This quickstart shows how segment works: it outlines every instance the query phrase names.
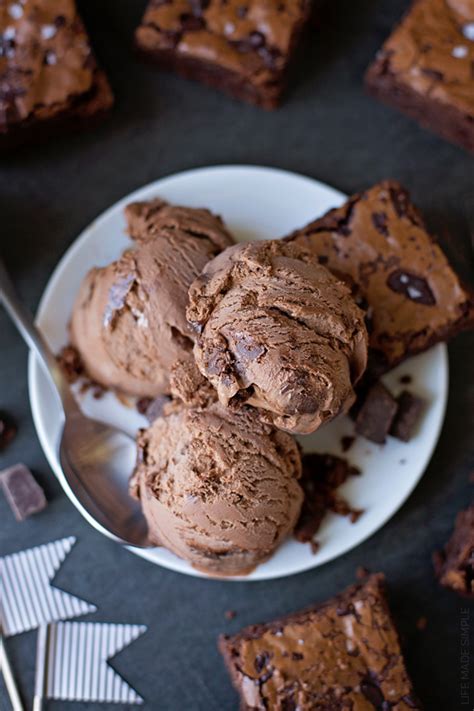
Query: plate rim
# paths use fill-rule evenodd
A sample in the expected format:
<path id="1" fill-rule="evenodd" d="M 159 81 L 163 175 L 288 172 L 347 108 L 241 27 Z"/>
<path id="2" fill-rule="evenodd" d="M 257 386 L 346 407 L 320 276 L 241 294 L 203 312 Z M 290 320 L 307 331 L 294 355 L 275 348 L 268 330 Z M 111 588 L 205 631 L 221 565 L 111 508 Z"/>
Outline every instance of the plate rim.
<path id="1" fill-rule="evenodd" d="M 439 418 L 432 436 L 431 444 L 419 466 L 420 472 L 411 483 L 398 503 L 396 508 L 387 512 L 374 529 L 366 532 L 354 540 L 343 551 L 315 561 L 310 559 L 295 570 L 277 573 L 261 571 L 257 567 L 250 576 L 211 576 L 195 569 L 189 565 L 187 570 L 182 569 L 182 560 L 175 556 L 165 561 L 154 560 L 148 550 L 127 546 L 123 547 L 147 561 L 174 572 L 209 580 L 232 582 L 257 582 L 293 576 L 321 566 L 346 554 L 381 530 L 396 513 L 401 509 L 420 482 L 436 448 L 445 420 L 449 389 L 449 366 L 447 346 L 444 342 L 432 347 L 438 350 L 440 361 L 440 384 L 441 390 L 438 396 L 440 408 Z M 84 228 L 72 242 L 60 258 L 49 277 L 41 296 L 35 316 L 35 322 L 41 319 L 47 303 L 55 289 L 65 264 L 80 250 L 83 242 L 87 240 L 91 231 L 97 229 L 113 215 L 131 201 L 147 199 L 146 195 L 156 189 L 157 195 L 163 183 L 213 172 L 232 171 L 242 171 L 258 173 L 276 174 L 322 188 L 334 194 L 335 200 L 345 201 L 348 196 L 341 191 L 321 181 L 299 173 L 274 167 L 251 164 L 224 164 L 193 168 L 164 176 L 136 189 L 121 198 L 103 211 Z M 107 534 L 86 510 L 80 505 L 65 479 L 50 440 L 46 436 L 42 422 L 40 399 L 35 385 L 36 375 L 41 366 L 31 350 L 28 359 L 28 390 L 34 426 L 41 446 L 47 460 L 64 491 L 75 507 L 91 526 L 107 537 Z"/>

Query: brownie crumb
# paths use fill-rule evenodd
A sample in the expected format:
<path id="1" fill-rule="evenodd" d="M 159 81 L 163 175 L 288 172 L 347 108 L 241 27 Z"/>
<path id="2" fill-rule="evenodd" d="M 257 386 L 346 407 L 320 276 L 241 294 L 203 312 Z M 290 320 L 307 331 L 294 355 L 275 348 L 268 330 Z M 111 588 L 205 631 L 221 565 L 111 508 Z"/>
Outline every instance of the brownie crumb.
<path id="1" fill-rule="evenodd" d="M 418 630 L 423 631 L 426 629 L 427 625 L 427 618 L 423 616 L 419 618 L 416 623 L 416 626 Z"/>
<path id="2" fill-rule="evenodd" d="M 225 611 L 224 615 L 227 620 L 233 620 L 237 615 L 236 611 L 234 610 L 229 610 Z"/>
<path id="3" fill-rule="evenodd" d="M 145 415 L 153 400 L 152 398 L 148 397 L 141 397 L 143 398 L 139 398 L 136 402 L 136 409 L 140 415 Z"/>
<path id="4" fill-rule="evenodd" d="M 370 571 L 366 568 L 362 566 L 358 566 L 356 570 L 356 576 L 357 580 L 362 580 L 369 576 L 370 575 Z"/>
<path id="5" fill-rule="evenodd" d="M 332 511 L 340 515 L 349 517 L 352 522 L 356 522 L 362 513 L 360 509 L 354 509 L 342 498 L 336 494 L 336 490 L 351 476 L 360 475 L 360 470 L 353 466 L 345 459 L 333 455 L 312 453 L 303 456 L 303 473 L 300 482 L 304 492 L 304 499 L 301 514 L 295 528 L 294 534 L 297 540 L 303 543 L 307 543 L 312 541 L 322 522 L 327 511 Z"/>
<path id="6" fill-rule="evenodd" d="M 6 469 L 0 472 L 0 485 L 13 512 L 17 521 L 22 521 L 31 515 L 42 510 L 47 506 L 47 502 L 44 493 L 42 489 L 36 481 L 31 472 L 25 465 L 20 463 Z"/>
<path id="7" fill-rule="evenodd" d="M 399 378 L 399 382 L 402 384 L 407 385 L 412 383 L 412 376 L 408 374 L 405 374 Z"/>
<path id="8" fill-rule="evenodd" d="M 357 415 L 355 427 L 357 433 L 378 444 L 384 444 L 387 436 L 390 430 L 398 408 L 397 402 L 389 391 L 381 382 L 378 382 L 371 387 Z"/>
<path id="9" fill-rule="evenodd" d="M 97 400 L 102 398 L 104 395 L 106 391 L 103 387 L 95 383 L 92 385 L 91 383 L 93 398 Z"/>
<path id="10" fill-rule="evenodd" d="M 468 597 L 474 597 L 474 502 L 467 509 L 459 513 L 456 519 L 454 532 L 442 551 L 436 551 L 433 555 L 433 561 L 435 572 L 440 584 Z"/>
<path id="11" fill-rule="evenodd" d="M 397 399 L 398 408 L 393 421 L 390 431 L 391 435 L 405 442 L 409 441 L 412 437 L 416 429 L 422 411 L 424 407 L 424 400 L 414 395 L 409 390 L 404 390 Z"/>
<path id="12" fill-rule="evenodd" d="M 4 449 L 12 442 L 15 437 L 17 433 L 17 428 L 16 424 L 11 416 L 7 413 L 3 411 L 0 411 L 0 452 Z"/>
<path id="13" fill-rule="evenodd" d="M 85 376 L 85 370 L 79 352 L 72 345 L 68 345 L 61 349 L 56 358 L 59 364 L 60 365 L 67 380 L 70 384 L 74 384 L 80 379 Z"/>
<path id="14" fill-rule="evenodd" d="M 79 383 L 79 393 L 81 396 L 92 390 L 92 395 L 94 399 L 101 399 L 107 391 L 103 386 L 89 377 L 85 368 L 78 350 L 73 346 L 69 344 L 61 349 L 61 351 L 57 354 L 56 359 L 62 370 L 69 384 L 72 385 Z"/>
<path id="15" fill-rule="evenodd" d="M 341 447 L 343 452 L 346 453 L 351 447 L 355 441 L 355 437 L 353 436 L 343 436 L 341 439 Z"/>
<path id="16" fill-rule="evenodd" d="M 313 555 L 317 554 L 319 551 L 321 547 L 320 541 L 312 540 L 310 542 L 310 548 Z"/>

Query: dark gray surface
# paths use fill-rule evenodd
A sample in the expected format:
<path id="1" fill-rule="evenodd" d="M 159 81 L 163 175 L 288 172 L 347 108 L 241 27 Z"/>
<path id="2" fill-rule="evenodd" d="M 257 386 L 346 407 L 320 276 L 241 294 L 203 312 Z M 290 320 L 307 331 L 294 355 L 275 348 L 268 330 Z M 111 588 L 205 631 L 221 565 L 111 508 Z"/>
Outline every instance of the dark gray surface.
<path id="1" fill-rule="evenodd" d="M 294 83 L 285 105 L 274 114 L 236 103 L 210 90 L 140 65 L 131 54 L 130 39 L 145 3 L 137 0 L 92 0 L 82 3 L 83 14 L 117 95 L 116 111 L 96 132 L 66 138 L 2 161 L 0 168 L 1 250 L 25 300 L 33 310 L 59 257 L 86 225 L 114 201 L 152 180 L 190 167 L 226 163 L 248 163 L 278 166 L 313 176 L 349 193 L 390 175 L 406 183 L 463 276 L 472 280 L 468 209 L 473 217 L 474 159 L 415 126 L 411 121 L 365 97 L 361 85 L 363 71 L 388 31 L 407 3 L 394 0 L 328 1 L 319 30 L 313 30 L 294 73 Z M 35 435 L 28 403 L 25 347 L 2 311 L 0 315 L 0 406 L 15 414 L 20 427 L 16 442 L 0 456 L 0 468 L 22 460 L 34 469 L 51 502 L 46 512 L 17 525 L 4 499 L 0 497 L 0 553 L 8 553 L 67 535 L 77 535 L 78 543 L 57 577 L 57 585 L 95 603 L 100 611 L 89 619 L 145 623 L 150 630 L 116 659 L 114 664 L 146 699 L 148 709 L 222 711 L 237 709 L 237 702 L 216 649 L 217 634 L 285 613 L 334 594 L 354 579 L 356 565 L 387 573 L 395 619 L 400 629 L 408 665 L 418 692 L 429 710 L 453 711 L 461 707 L 460 620 L 465 601 L 438 587 L 433 576 L 430 553 L 448 538 L 456 512 L 473 497 L 467 474 L 474 469 L 473 424 L 474 398 L 474 334 L 463 335 L 450 346 L 450 393 L 446 421 L 438 447 L 423 479 L 403 509 L 377 534 L 346 556 L 311 572 L 284 580 L 256 584 L 209 582 L 174 574 L 148 564 L 103 538 L 86 524 L 65 497 L 51 473 Z M 24 698 L 30 707 L 33 689 L 35 632 L 9 639 L 8 646 Z M 422 615 L 429 620 L 425 632 L 417 630 L 416 621 Z M 239 613 L 231 623 L 223 615 L 228 608 Z M 49 702 L 48 709 L 63 709 L 69 704 Z M 77 709 L 118 707 L 75 704 Z M 4 694 L 0 691 L 0 709 L 9 708 Z M 472 680 L 470 707 L 474 704 L 474 684 Z"/>

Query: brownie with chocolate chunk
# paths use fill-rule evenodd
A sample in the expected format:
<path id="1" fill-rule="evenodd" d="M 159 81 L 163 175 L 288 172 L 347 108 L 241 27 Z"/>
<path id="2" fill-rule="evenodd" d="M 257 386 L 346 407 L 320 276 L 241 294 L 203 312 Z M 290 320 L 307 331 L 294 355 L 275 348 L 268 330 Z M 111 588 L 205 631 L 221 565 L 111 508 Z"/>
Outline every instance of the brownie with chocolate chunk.
<path id="1" fill-rule="evenodd" d="M 311 0 L 229 0 L 225 3 L 220 0 L 151 0 L 136 33 L 136 45 L 143 56 L 177 72 L 186 77 L 197 80 L 229 93 L 236 98 L 271 109 L 279 104 L 286 82 L 287 70 L 310 14 Z"/>
<path id="2" fill-rule="evenodd" d="M 363 193 L 354 195 L 343 205 L 295 232 L 286 239 L 307 247 L 332 271 L 355 285 L 368 306 L 370 354 L 369 358 L 370 370 L 379 374 L 395 365 L 407 357 L 425 350 L 438 342 L 447 340 L 463 329 L 474 326 L 474 293 L 462 284 L 436 240 L 428 233 L 421 214 L 414 206 L 407 191 L 396 181 L 387 180 L 377 184 Z"/>
<path id="3" fill-rule="evenodd" d="M 366 73 L 366 87 L 373 96 L 401 111 L 417 121 L 424 127 L 437 133 L 444 138 L 474 152 L 474 18 L 474 4 L 465 0 L 416 0 L 402 20 L 387 40 Z"/>
<path id="4" fill-rule="evenodd" d="M 352 586 L 336 597 L 322 604 L 270 623 L 251 626 L 232 636 L 221 636 L 219 646 L 235 687 L 240 694 L 242 711 L 314 709 L 391 709 L 395 711 L 411 711 L 422 708 L 415 696 L 405 666 L 396 629 L 392 621 L 385 595 L 384 575 L 376 574 Z"/>
<path id="5" fill-rule="evenodd" d="M 85 125 L 111 108 L 113 101 L 113 96 L 105 74 L 99 69 L 91 49 L 88 37 L 73 0 L 19 0 L 15 2 L 5 2 L 0 5 L 0 148 L 9 148 L 23 142 L 53 135 L 60 128 Z"/>
<path id="6" fill-rule="evenodd" d="M 457 517 L 453 534 L 443 550 L 435 553 L 433 558 L 436 574 L 441 584 L 461 594 L 474 598 L 474 502 L 469 508 L 459 513 Z"/>

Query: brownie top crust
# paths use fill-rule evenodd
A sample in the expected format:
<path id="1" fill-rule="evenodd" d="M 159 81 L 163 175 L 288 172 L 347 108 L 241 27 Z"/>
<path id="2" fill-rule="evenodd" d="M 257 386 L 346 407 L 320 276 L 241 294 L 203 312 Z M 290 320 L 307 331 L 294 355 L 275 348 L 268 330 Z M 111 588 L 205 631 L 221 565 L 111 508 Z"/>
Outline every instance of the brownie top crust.
<path id="1" fill-rule="evenodd" d="M 474 3 L 470 0 L 417 0 L 385 43 L 377 58 L 377 64 L 383 67 L 383 72 L 395 75 L 397 82 L 407 85 L 419 94 L 455 107 L 461 111 L 470 115 L 474 114 Z"/>
<path id="2" fill-rule="evenodd" d="M 392 367 L 406 357 L 424 350 L 437 342 L 447 340 L 460 330 L 473 325 L 474 317 L 472 293 L 463 286 L 440 247 L 427 231 L 420 213 L 414 206 L 407 191 L 397 181 L 383 181 L 363 193 L 352 196 L 342 207 L 335 209 L 286 238 L 309 248 L 331 271 L 353 282 L 368 306 L 368 326 L 370 347 L 386 367 Z"/>
<path id="3" fill-rule="evenodd" d="M 215 64 L 244 76 L 251 76 L 253 84 L 267 83 L 272 75 L 284 70 L 293 47 L 297 33 L 308 17 L 310 5 L 308 0 L 151 0 L 136 35 L 138 44 L 144 50 L 173 50 L 181 55 Z"/>
<path id="4" fill-rule="evenodd" d="M 355 585 L 323 605 L 295 614 L 276 622 L 246 628 L 235 636 L 221 638 L 220 646 L 235 685 L 241 696 L 243 709 L 303 710 L 320 709 L 352 709 L 356 711 L 370 711 L 374 709 L 391 709 L 395 711 L 405 711 L 421 708 L 414 695 L 405 667 L 396 630 L 391 620 L 384 593 L 384 580 L 382 575 L 373 575 L 364 582 Z"/>
<path id="5" fill-rule="evenodd" d="M 11 3 L 4 0 L 0 5 L 0 130 L 6 130 L 6 126 L 26 121 L 33 113 L 36 118 L 45 118 L 56 115 L 77 98 L 88 94 L 93 87 L 97 68 L 84 27 L 78 15 L 73 0 L 20 0 Z"/>

